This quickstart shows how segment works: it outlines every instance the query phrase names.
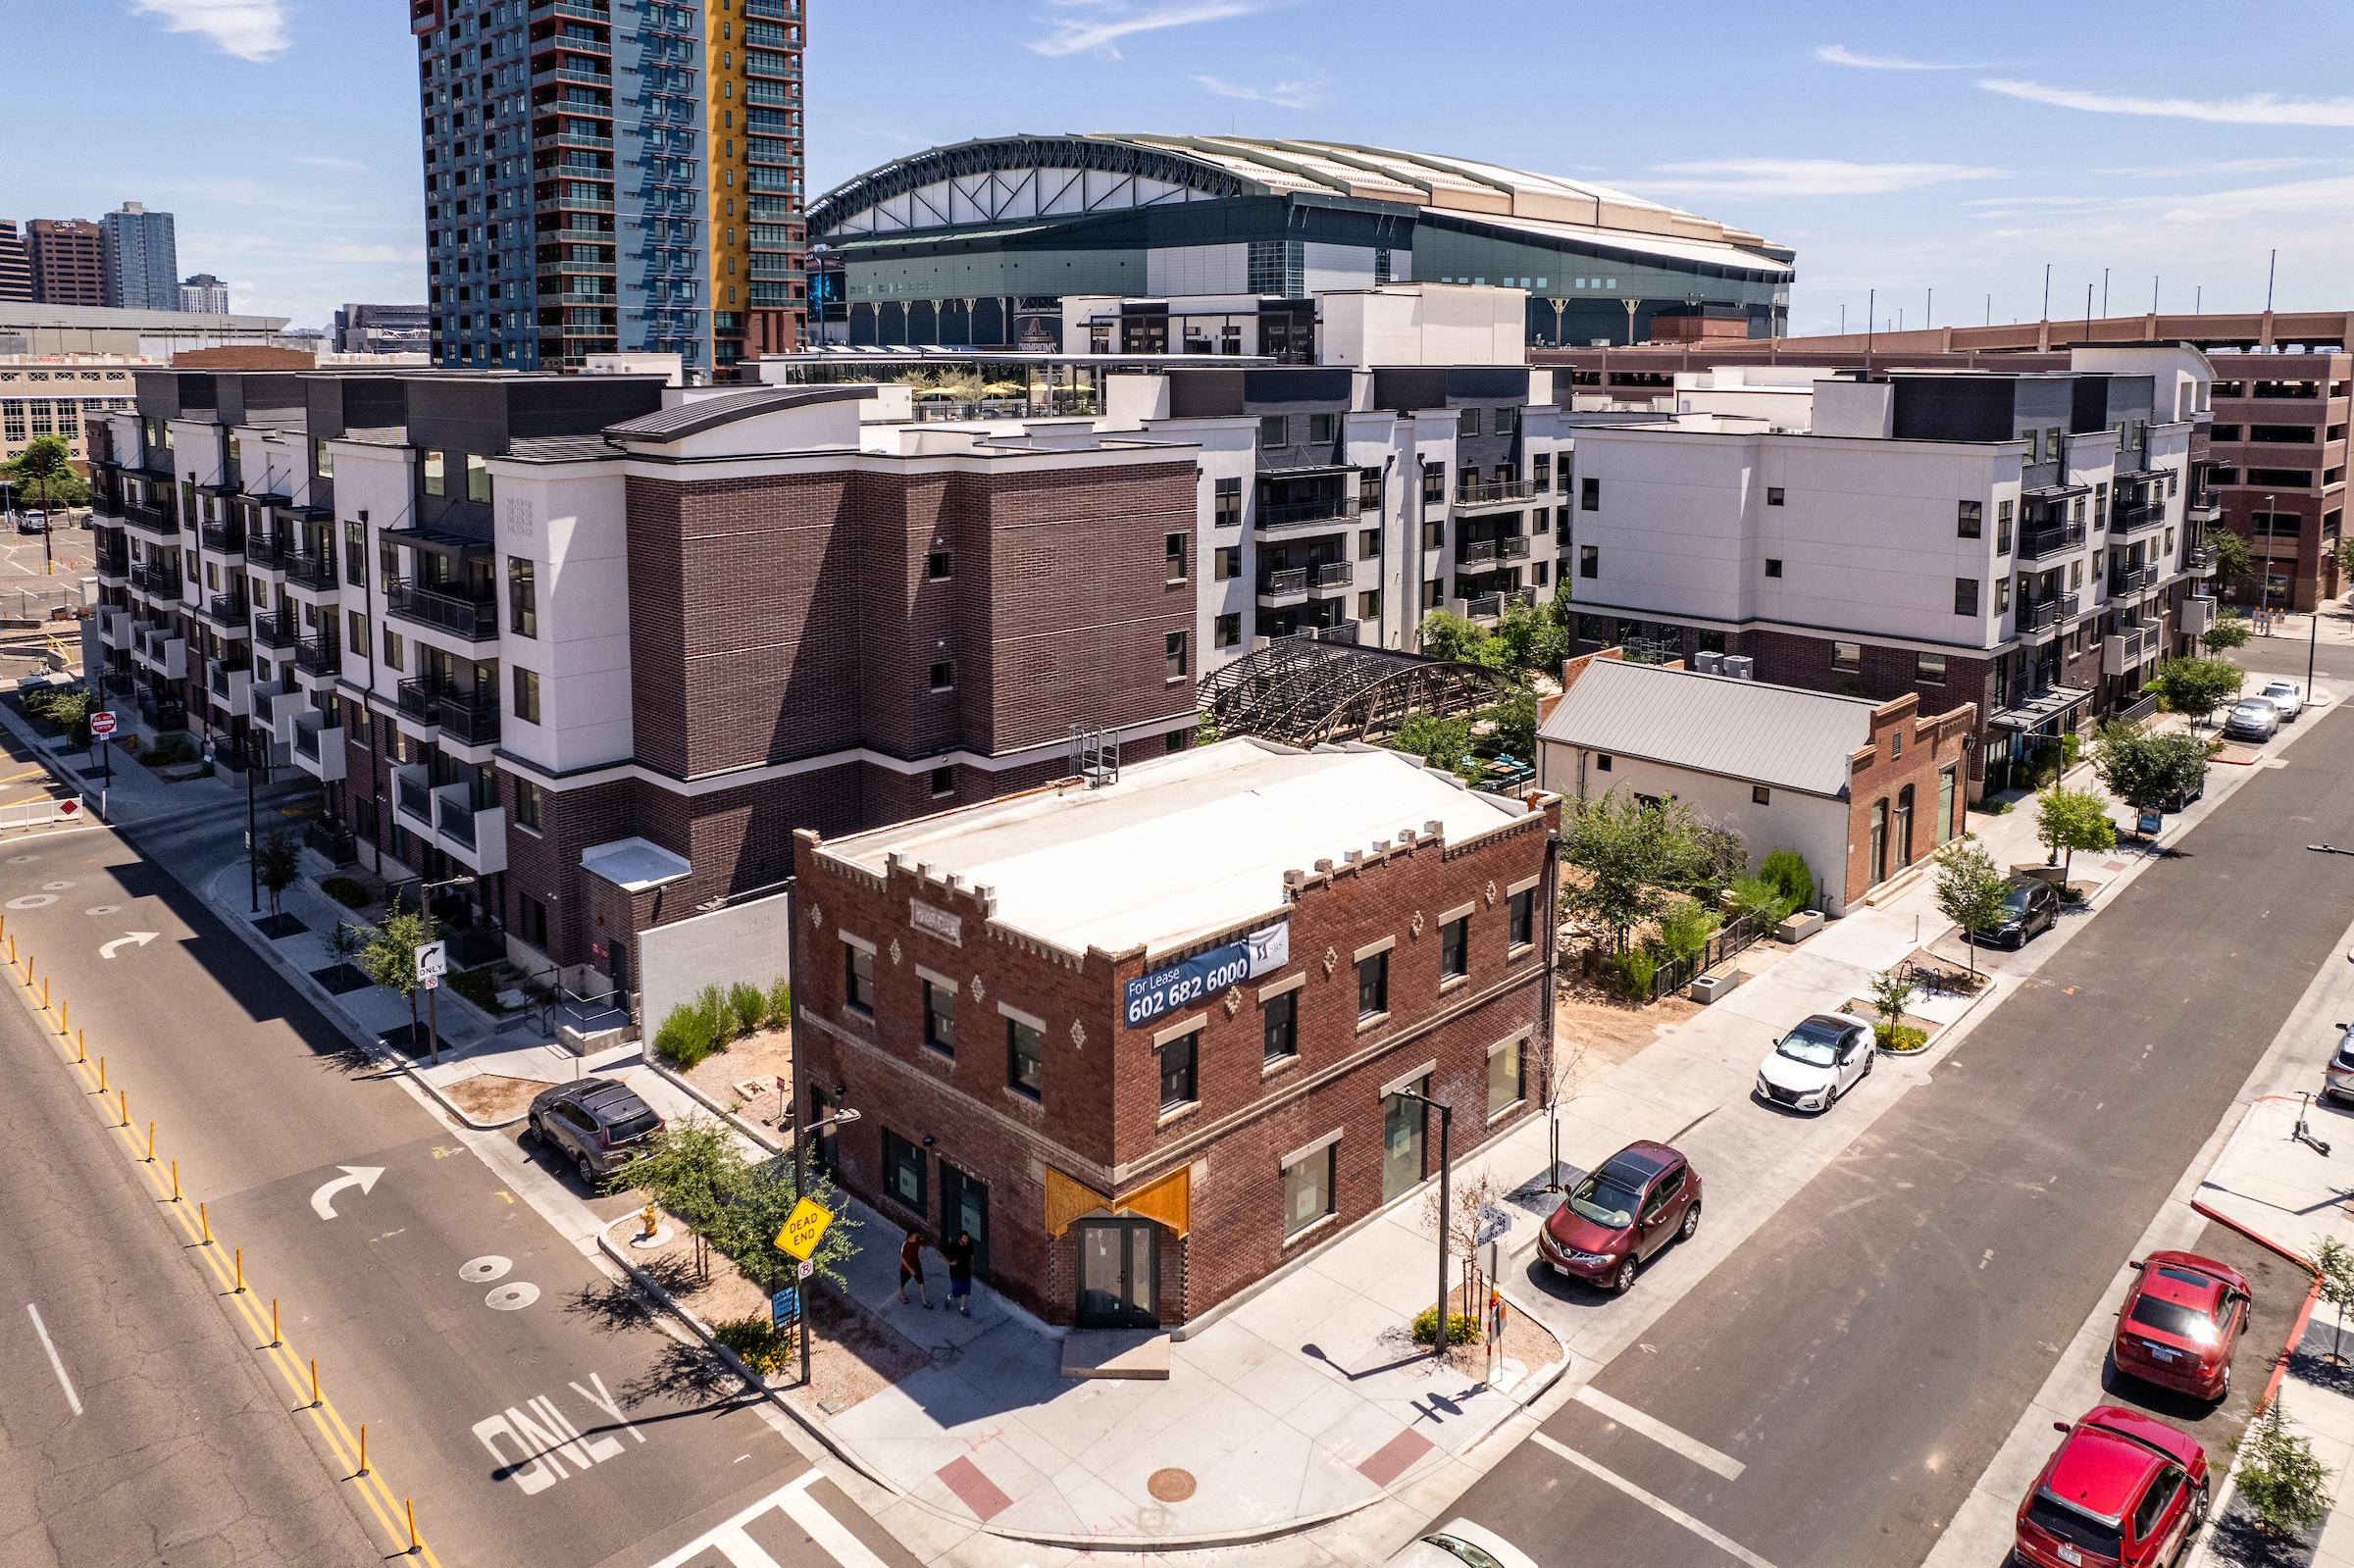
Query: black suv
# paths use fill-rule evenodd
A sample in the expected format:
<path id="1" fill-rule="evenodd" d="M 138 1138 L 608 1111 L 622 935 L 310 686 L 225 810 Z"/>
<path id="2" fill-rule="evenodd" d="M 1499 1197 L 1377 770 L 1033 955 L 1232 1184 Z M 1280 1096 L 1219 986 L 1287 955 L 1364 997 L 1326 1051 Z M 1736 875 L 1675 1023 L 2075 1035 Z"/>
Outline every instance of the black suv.
<path id="1" fill-rule="evenodd" d="M 628 1087 L 610 1079 L 588 1078 L 545 1090 L 532 1101 L 527 1133 L 552 1153 L 570 1156 L 584 1183 L 596 1187 L 636 1152 L 633 1146 L 665 1126 L 663 1120 Z"/>

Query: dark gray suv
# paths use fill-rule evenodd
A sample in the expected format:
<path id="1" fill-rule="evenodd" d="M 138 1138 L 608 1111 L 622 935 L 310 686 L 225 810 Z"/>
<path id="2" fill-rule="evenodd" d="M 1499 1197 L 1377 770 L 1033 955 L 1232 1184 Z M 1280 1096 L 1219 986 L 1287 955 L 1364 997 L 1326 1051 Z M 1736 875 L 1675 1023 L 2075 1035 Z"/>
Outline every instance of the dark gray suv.
<path id="1" fill-rule="evenodd" d="M 611 1080 L 591 1078 L 546 1089 L 533 1101 L 526 1130 L 547 1151 L 572 1162 L 585 1183 L 597 1187 L 637 1151 L 636 1146 L 666 1123 L 627 1086 Z"/>

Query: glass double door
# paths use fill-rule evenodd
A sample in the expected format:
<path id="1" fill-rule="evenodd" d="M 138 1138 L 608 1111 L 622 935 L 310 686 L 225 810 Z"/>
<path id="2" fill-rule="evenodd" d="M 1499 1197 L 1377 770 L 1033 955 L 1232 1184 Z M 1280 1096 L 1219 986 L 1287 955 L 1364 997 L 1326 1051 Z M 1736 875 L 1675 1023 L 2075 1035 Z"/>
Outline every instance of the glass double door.
<path id="1" fill-rule="evenodd" d="M 1079 1262 L 1078 1326 L 1085 1328 L 1145 1328 L 1157 1326 L 1158 1226 L 1149 1221 L 1082 1221 L 1078 1226 Z"/>

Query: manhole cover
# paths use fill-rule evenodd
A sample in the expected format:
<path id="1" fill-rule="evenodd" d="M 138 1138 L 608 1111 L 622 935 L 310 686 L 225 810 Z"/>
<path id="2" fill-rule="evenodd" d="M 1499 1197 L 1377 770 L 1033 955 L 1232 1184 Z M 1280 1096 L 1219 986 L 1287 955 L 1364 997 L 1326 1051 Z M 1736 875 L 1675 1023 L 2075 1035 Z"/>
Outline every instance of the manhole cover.
<path id="1" fill-rule="evenodd" d="M 1158 1501 L 1171 1502 L 1186 1500 L 1194 1494 L 1198 1484 L 1192 1472 L 1177 1468 L 1163 1468 L 1152 1473 L 1148 1481 L 1148 1492 Z"/>
<path id="2" fill-rule="evenodd" d="M 488 1283 L 500 1279 L 510 1271 L 512 1265 L 509 1259 L 498 1255 L 485 1255 L 471 1260 L 461 1267 L 459 1272 L 462 1279 L 471 1283 Z"/>
<path id="3" fill-rule="evenodd" d="M 18 910 L 27 910 L 40 908 L 55 904 L 59 901 L 59 895 L 51 893 L 37 893 L 24 896 L 6 901 L 6 908 Z"/>

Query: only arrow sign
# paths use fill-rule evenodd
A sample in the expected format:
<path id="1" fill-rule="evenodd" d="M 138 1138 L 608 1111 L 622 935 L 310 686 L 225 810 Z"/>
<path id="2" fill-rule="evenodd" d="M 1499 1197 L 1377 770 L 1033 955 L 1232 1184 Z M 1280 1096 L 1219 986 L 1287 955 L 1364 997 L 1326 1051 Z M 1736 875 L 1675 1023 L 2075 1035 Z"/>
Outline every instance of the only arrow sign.
<path id="1" fill-rule="evenodd" d="M 356 1186 L 364 1193 L 371 1190 L 375 1182 L 383 1173 L 383 1168 L 341 1166 L 346 1175 L 324 1185 L 312 1194 L 311 1205 L 322 1220 L 331 1220 L 338 1216 L 331 1200 L 337 1191 Z"/>
<path id="2" fill-rule="evenodd" d="M 135 932 L 103 944 L 101 948 L 101 957 L 110 960 L 116 955 L 117 950 L 127 945 L 144 946 L 161 934 L 151 932 Z"/>

